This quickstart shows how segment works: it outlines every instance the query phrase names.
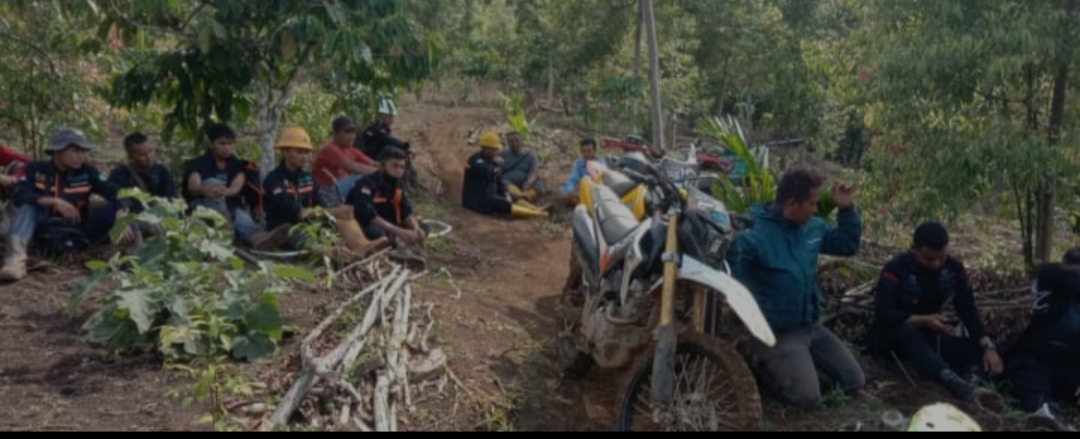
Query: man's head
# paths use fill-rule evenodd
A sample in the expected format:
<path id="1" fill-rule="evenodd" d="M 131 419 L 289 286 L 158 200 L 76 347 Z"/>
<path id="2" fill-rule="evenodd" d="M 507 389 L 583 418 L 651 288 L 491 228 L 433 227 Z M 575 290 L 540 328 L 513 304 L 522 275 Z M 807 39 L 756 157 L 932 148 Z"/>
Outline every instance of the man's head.
<path id="1" fill-rule="evenodd" d="M 379 109 L 379 113 L 382 123 L 388 126 L 392 126 L 397 112 L 395 103 L 389 99 L 384 99 L 380 101 Z"/>
<path id="2" fill-rule="evenodd" d="M 507 132 L 505 136 L 506 137 L 507 143 L 511 151 L 515 153 L 519 153 L 524 146 L 521 138 L 520 134 L 515 131 Z"/>
<path id="3" fill-rule="evenodd" d="M 484 156 L 490 159 L 494 159 L 503 148 L 501 139 L 497 133 L 492 131 L 489 131 L 481 136 L 479 143 L 482 149 L 482 152 Z"/>
<path id="4" fill-rule="evenodd" d="M 387 146 L 382 152 L 380 156 L 381 169 L 383 173 L 395 179 L 399 179 L 403 178 L 406 172 L 408 157 L 404 150 L 393 146 Z"/>
<path id="5" fill-rule="evenodd" d="M 136 170 L 146 172 L 155 164 L 155 146 L 146 135 L 139 132 L 135 132 L 125 137 L 123 143 L 128 159 L 130 166 Z"/>
<path id="6" fill-rule="evenodd" d="M 823 177 L 814 170 L 796 167 L 789 170 L 784 174 L 777 188 L 777 205 L 782 208 L 784 217 L 796 224 L 801 225 L 812 219 L 817 212 L 817 207 L 820 196 L 820 190 L 823 184 Z"/>
<path id="7" fill-rule="evenodd" d="M 89 143 L 84 134 L 79 130 L 68 128 L 64 128 L 56 132 L 51 141 L 47 152 L 54 155 L 54 163 L 59 166 L 62 170 L 68 170 L 79 169 L 86 163 L 87 157 L 89 152 L 94 149 L 93 145 Z"/>
<path id="8" fill-rule="evenodd" d="M 949 235 L 947 231 L 941 224 L 934 222 L 928 222 L 921 225 L 915 230 L 912 248 L 917 264 L 923 269 L 932 272 L 938 272 L 943 266 L 948 257 Z"/>
<path id="9" fill-rule="evenodd" d="M 1074 247 L 1067 252 L 1063 257 L 1063 264 L 1068 267 L 1075 269 L 1080 270 L 1080 247 Z"/>
<path id="10" fill-rule="evenodd" d="M 357 126 L 351 118 L 344 116 L 336 118 L 332 123 L 333 135 L 333 142 L 340 147 L 345 148 L 352 147 L 355 143 L 357 132 Z"/>
<path id="11" fill-rule="evenodd" d="M 313 148 L 309 135 L 302 127 L 296 126 L 288 126 L 283 129 L 275 144 L 275 148 L 281 150 L 286 166 L 291 171 L 296 171 L 306 166 Z"/>
<path id="12" fill-rule="evenodd" d="M 595 160 L 596 156 L 596 143 L 594 139 L 590 138 L 585 138 L 580 143 L 580 149 L 582 158 L 587 161 Z"/>
<path id="13" fill-rule="evenodd" d="M 227 125 L 223 124 L 214 124 L 207 128 L 207 135 L 210 142 L 210 151 L 215 158 L 223 160 L 233 156 L 235 152 L 236 133 Z"/>

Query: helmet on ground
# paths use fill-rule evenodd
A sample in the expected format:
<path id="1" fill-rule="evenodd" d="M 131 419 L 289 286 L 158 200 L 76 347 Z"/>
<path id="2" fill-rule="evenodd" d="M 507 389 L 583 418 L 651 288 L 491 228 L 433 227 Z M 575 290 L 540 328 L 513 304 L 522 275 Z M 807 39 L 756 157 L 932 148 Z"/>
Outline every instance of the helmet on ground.
<path id="1" fill-rule="evenodd" d="M 488 148 L 492 149 L 501 150 L 503 147 L 500 137 L 496 132 L 492 131 L 488 131 L 480 137 L 479 141 L 479 145 L 483 148 Z"/>
<path id="2" fill-rule="evenodd" d="M 275 144 L 275 149 L 285 149 L 289 148 L 298 149 L 309 151 L 313 151 L 313 146 L 309 135 L 302 127 L 296 126 L 288 126 L 283 128 Z"/>
<path id="3" fill-rule="evenodd" d="M 907 431 L 912 432 L 982 432 L 981 427 L 969 416 L 951 404 L 939 403 L 924 407 L 914 415 Z"/>
<path id="4" fill-rule="evenodd" d="M 389 99 L 381 99 L 379 106 L 379 114 L 383 115 L 396 116 L 396 107 L 393 101 Z"/>

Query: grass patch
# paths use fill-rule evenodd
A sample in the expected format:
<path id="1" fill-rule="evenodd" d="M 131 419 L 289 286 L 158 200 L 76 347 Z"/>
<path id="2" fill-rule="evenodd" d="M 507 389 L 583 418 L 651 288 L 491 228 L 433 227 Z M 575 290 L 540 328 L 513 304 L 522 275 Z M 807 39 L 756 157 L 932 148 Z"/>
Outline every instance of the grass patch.
<path id="1" fill-rule="evenodd" d="M 553 236 L 561 235 L 565 230 L 564 226 L 550 218 L 539 218 L 533 221 L 533 224 L 537 231 L 546 235 Z"/>

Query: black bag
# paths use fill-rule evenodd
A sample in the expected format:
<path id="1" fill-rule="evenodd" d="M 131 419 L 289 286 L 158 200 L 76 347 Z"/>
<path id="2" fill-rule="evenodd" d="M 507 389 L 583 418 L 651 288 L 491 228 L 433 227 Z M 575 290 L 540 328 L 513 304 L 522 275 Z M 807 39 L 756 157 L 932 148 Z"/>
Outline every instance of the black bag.
<path id="1" fill-rule="evenodd" d="M 57 257 L 70 255 L 84 251 L 90 247 L 89 239 L 80 229 L 72 227 L 61 218 L 52 218 L 43 223 L 35 235 L 35 240 L 45 254 L 50 256 Z"/>

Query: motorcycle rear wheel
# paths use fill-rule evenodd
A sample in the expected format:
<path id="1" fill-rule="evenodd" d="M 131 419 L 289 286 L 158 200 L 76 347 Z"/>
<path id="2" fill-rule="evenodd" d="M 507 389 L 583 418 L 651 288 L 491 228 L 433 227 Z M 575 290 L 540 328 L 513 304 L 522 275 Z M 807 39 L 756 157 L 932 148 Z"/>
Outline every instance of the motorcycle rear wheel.
<path id="1" fill-rule="evenodd" d="M 680 334 L 676 351 L 673 405 L 669 422 L 662 426 L 654 422 L 650 402 L 653 355 L 642 355 L 632 369 L 626 395 L 619 408 L 618 431 L 759 431 L 762 427 L 764 418 L 761 399 L 754 376 L 742 357 L 731 344 L 716 337 L 697 333 Z"/>

